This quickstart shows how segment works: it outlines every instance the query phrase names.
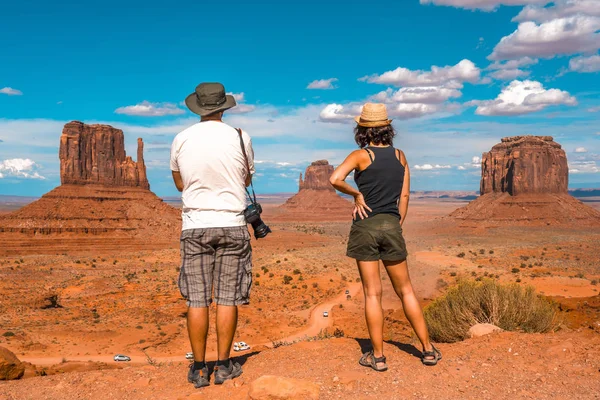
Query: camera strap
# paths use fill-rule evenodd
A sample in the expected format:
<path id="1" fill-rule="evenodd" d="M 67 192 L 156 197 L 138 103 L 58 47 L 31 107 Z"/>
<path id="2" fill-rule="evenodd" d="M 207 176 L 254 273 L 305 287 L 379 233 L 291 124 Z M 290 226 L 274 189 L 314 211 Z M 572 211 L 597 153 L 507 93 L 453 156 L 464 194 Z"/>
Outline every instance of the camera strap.
<path id="1" fill-rule="evenodd" d="M 245 189 L 248 196 L 250 200 L 254 204 L 258 203 L 257 202 L 256 197 L 253 185 L 252 177 L 250 169 L 249 162 L 246 151 L 245 146 L 242 135 L 242 130 L 239 128 L 235 128 L 239 135 L 241 148 L 245 161 L 248 175 L 250 176 L 250 185 L 252 192 L 252 197 L 250 194 L 247 187 Z"/>

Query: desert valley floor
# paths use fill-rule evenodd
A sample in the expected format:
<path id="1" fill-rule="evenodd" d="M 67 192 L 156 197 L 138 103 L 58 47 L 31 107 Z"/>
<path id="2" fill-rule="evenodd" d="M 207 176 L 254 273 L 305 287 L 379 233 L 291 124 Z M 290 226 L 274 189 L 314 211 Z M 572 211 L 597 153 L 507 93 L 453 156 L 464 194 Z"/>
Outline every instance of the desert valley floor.
<path id="1" fill-rule="evenodd" d="M 530 286 L 559 303 L 561 323 L 557 332 L 545 334 L 503 332 L 451 344 L 439 344 L 445 358 L 434 368 L 422 366 L 417 356 L 420 348 L 403 314 L 401 305 L 384 274 L 385 349 L 390 370 L 383 374 L 362 368 L 357 362 L 367 341 L 361 285 L 354 262 L 344 256 L 350 221 L 315 215 L 297 220 L 282 214 L 276 203 L 267 205 L 264 218 L 274 232 L 265 239 L 254 241 L 254 282 L 251 305 L 241 308 L 236 341 L 246 341 L 252 349 L 239 355 L 245 375 L 226 385 L 197 390 L 185 381 L 188 345 L 184 304 L 176 285 L 179 263 L 178 237 L 166 238 L 157 246 L 68 235 L 43 239 L 17 236 L 0 245 L 0 345 L 14 352 L 21 361 L 28 363 L 24 379 L 0 383 L 0 399 L 111 399 L 247 398 L 250 383 L 264 374 L 291 377 L 318 384 L 322 399 L 372 398 L 387 399 L 495 399 L 499 398 L 564 399 L 600 398 L 600 228 L 580 225 L 509 226 L 482 226 L 462 224 L 446 216 L 465 202 L 435 199 L 412 200 L 404 230 L 410 255 L 408 261 L 414 287 L 424 306 L 461 280 L 489 278 Z M 209 335 L 209 360 L 215 360 L 215 332 L 213 323 Z M 131 363 L 114 363 L 114 354 L 129 354 Z M 600 201 L 591 199 L 586 204 L 600 210 Z M 292 278 L 288 285 L 283 283 L 284 275 Z"/>

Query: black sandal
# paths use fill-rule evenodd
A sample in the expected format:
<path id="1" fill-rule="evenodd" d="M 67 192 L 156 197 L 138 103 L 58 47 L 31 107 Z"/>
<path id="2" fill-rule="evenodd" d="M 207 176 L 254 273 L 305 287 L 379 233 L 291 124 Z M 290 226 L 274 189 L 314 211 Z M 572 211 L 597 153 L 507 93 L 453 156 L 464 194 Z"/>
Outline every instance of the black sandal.
<path id="1" fill-rule="evenodd" d="M 432 347 L 433 351 L 424 351 L 422 354 L 421 360 L 424 365 L 429 366 L 433 366 L 437 365 L 438 361 L 442 359 L 442 354 L 432 343 Z M 432 357 L 434 358 L 429 358 Z"/>
<path id="2" fill-rule="evenodd" d="M 383 356 L 379 358 L 375 357 L 373 350 L 363 354 L 359 361 L 360 365 L 371 368 L 378 372 L 383 372 L 388 370 L 388 367 L 386 363 L 386 358 L 387 357 Z M 377 367 L 377 363 L 385 363 L 384 367 Z M 370 357 L 370 362 L 369 360 Z"/>

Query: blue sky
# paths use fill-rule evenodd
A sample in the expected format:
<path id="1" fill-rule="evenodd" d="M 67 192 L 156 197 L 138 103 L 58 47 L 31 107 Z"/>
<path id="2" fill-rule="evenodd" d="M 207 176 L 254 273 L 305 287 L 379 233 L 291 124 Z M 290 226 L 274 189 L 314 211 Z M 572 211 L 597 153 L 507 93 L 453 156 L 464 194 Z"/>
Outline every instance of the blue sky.
<path id="1" fill-rule="evenodd" d="M 198 120 L 181 103 L 200 81 L 221 81 L 238 99 L 239 106 L 226 115 L 227 122 L 245 129 L 253 138 L 258 169 L 256 188 L 263 193 L 296 191 L 298 174 L 312 161 L 324 158 L 337 165 L 354 148 L 351 118 L 365 101 L 385 101 L 399 135 L 394 144 L 404 150 L 411 166 L 413 190 L 477 190 L 479 186 L 479 157 L 502 137 L 523 134 L 552 135 L 563 146 L 570 162 L 570 187 L 600 187 L 600 4 L 595 0 L 502 0 L 304 1 L 212 2 L 160 2 L 151 0 L 95 3 L 52 1 L 3 2 L 0 11 L 0 194 L 40 195 L 59 184 L 58 143 L 63 124 L 71 120 L 110 124 L 124 130 L 128 154 L 134 155 L 137 136 L 146 142 L 145 157 L 152 189 L 161 196 L 176 195 L 168 169 L 169 146 L 175 134 Z"/>

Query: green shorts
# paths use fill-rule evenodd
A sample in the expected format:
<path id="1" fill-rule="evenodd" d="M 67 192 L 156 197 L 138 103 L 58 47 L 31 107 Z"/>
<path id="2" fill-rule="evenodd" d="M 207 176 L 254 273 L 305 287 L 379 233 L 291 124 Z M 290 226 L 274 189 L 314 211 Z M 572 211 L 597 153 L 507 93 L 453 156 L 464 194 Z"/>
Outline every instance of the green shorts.
<path id="1" fill-rule="evenodd" d="M 355 221 L 350 231 L 346 255 L 359 261 L 375 261 L 379 260 L 390 261 L 402 261 L 406 259 L 408 254 L 402 232 L 398 217 L 390 214 L 378 214 L 363 220 Z"/>

